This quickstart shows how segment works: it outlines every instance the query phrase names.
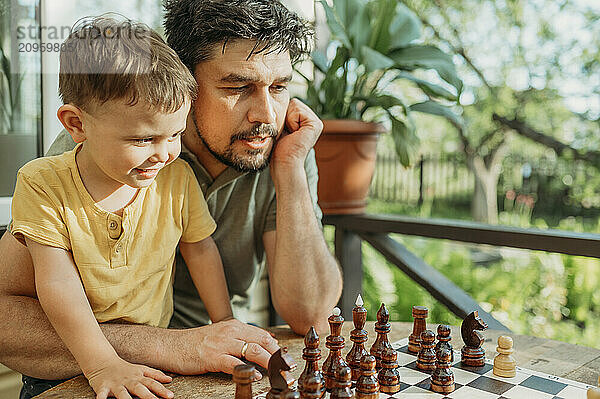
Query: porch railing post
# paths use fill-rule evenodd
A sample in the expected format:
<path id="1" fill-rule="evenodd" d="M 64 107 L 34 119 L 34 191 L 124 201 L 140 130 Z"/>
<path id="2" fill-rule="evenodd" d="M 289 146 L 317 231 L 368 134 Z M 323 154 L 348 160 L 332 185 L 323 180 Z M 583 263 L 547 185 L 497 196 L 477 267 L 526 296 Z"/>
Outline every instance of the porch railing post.
<path id="1" fill-rule="evenodd" d="M 352 311 L 357 295 L 362 292 L 362 280 L 363 276 L 362 263 L 361 239 L 355 232 L 341 228 L 335 228 L 335 255 L 339 262 L 343 273 L 343 291 L 338 306 L 342 311 L 343 317 L 347 320 L 352 320 Z"/>

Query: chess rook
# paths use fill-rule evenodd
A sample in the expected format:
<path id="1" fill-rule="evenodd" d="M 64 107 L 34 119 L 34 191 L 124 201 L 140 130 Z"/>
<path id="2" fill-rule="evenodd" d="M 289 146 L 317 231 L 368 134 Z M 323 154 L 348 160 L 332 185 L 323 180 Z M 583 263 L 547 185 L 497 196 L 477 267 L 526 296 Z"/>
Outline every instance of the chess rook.
<path id="1" fill-rule="evenodd" d="M 336 307 L 328 320 L 330 327 L 330 334 L 326 339 L 326 346 L 330 351 L 328 356 L 323 365 L 323 373 L 325 380 L 325 387 L 328 393 L 331 391 L 335 385 L 335 373 L 338 367 L 348 366 L 347 365 L 342 356 L 341 351 L 343 350 L 345 341 L 341 334 L 344 319 L 341 315 L 340 309 Z"/>
<path id="2" fill-rule="evenodd" d="M 356 305 L 353 309 L 353 321 L 355 329 L 351 331 L 350 339 L 353 343 L 353 347 L 347 355 L 346 357 L 346 361 L 351 370 L 353 383 L 357 381 L 361 373 L 360 368 L 362 358 L 366 355 L 368 355 L 364 345 L 368 338 L 368 334 L 364 327 L 367 316 L 367 310 L 363 306 L 363 302 L 361 297 L 359 294 L 356 301 Z"/>
<path id="3" fill-rule="evenodd" d="M 388 336 L 391 329 L 391 325 L 389 322 L 389 313 L 387 309 L 383 303 L 377 313 L 377 321 L 375 324 L 375 331 L 377 332 L 377 336 L 375 341 L 370 349 L 370 354 L 374 356 L 376 360 L 376 365 L 378 371 L 381 367 L 381 354 L 384 350 L 389 349 L 393 349 L 389 341 Z"/>
<path id="4" fill-rule="evenodd" d="M 397 355 L 396 350 L 387 347 L 382 353 L 381 363 L 382 367 L 378 374 L 378 380 L 380 387 L 380 391 L 389 395 L 392 395 L 399 392 L 401 384 L 400 383 L 400 374 L 398 370 Z"/>
<path id="5" fill-rule="evenodd" d="M 443 348 L 447 349 L 451 355 L 450 363 L 454 362 L 454 356 L 452 344 L 450 343 L 451 339 L 451 328 L 447 325 L 439 325 L 437 329 L 437 339 L 438 341 L 435 348 L 436 355 Z"/>
<path id="6" fill-rule="evenodd" d="M 312 375 L 304 380 L 303 387 L 299 389 L 300 399 L 320 399 L 325 396 L 324 381 L 322 375 Z"/>
<path id="7" fill-rule="evenodd" d="M 411 353 L 416 354 L 420 351 L 420 343 L 421 333 L 426 330 L 426 319 L 428 316 L 428 309 L 423 306 L 413 306 L 412 310 L 412 314 L 414 321 L 412 334 L 409 337 L 408 351 Z"/>
<path id="8" fill-rule="evenodd" d="M 298 388 L 301 393 L 305 390 L 311 391 L 312 388 L 305 388 L 307 381 L 315 376 L 320 382 L 318 395 L 314 398 L 320 398 L 324 396 L 325 392 L 323 384 L 324 380 L 323 375 L 319 367 L 318 361 L 321 359 L 321 353 L 319 346 L 320 340 L 313 325 L 306 335 L 304 340 L 305 346 L 302 356 L 305 361 L 305 367 L 298 380 Z"/>
<path id="9" fill-rule="evenodd" d="M 271 388 L 267 394 L 265 399 L 283 399 L 282 393 L 290 389 L 295 381 L 291 373 L 296 369 L 296 364 L 292 357 L 288 354 L 287 349 L 284 347 L 275 352 L 271 357 L 268 364 L 268 375 Z"/>
<path id="10" fill-rule="evenodd" d="M 236 384 L 236 388 L 235 399 L 253 399 L 252 388 L 252 383 L 254 379 L 255 373 L 255 366 L 248 364 L 242 364 L 235 367 L 233 371 L 233 380 Z"/>
<path id="11" fill-rule="evenodd" d="M 505 336 L 500 336 L 498 339 L 498 345 L 496 349 L 498 353 L 494 358 L 493 369 L 493 374 L 497 375 L 497 376 L 510 378 L 516 376 L 516 361 L 512 355 L 513 351 L 513 341 L 511 337 Z"/>
<path id="12" fill-rule="evenodd" d="M 451 352 L 446 348 L 441 348 L 436 354 L 437 358 L 436 367 L 431 376 L 431 389 L 438 393 L 449 393 L 454 392 L 455 388 L 454 375 L 450 367 Z"/>
<path id="13" fill-rule="evenodd" d="M 361 374 L 356 383 L 356 390 L 355 388 L 356 399 L 378 399 L 379 395 L 379 383 L 376 376 L 376 361 L 374 356 L 370 355 L 366 355 L 361 360 L 360 366 Z"/>
<path id="14" fill-rule="evenodd" d="M 435 335 L 431 330 L 426 330 L 421 333 L 421 348 L 418 354 L 416 364 L 417 368 L 421 370 L 431 371 L 436 368 L 436 354 L 434 349 L 435 345 Z"/>
<path id="15" fill-rule="evenodd" d="M 355 398 L 351 389 L 352 382 L 351 381 L 351 371 L 348 366 L 344 365 L 337 368 L 335 372 L 335 384 L 331 392 L 330 399 Z"/>
<path id="16" fill-rule="evenodd" d="M 485 351 L 482 347 L 484 340 L 484 336 L 480 331 L 485 329 L 489 326 L 478 316 L 478 312 L 474 311 L 467 316 L 463 321 L 461 327 L 461 335 L 465 345 L 461 351 L 461 361 L 464 365 L 474 367 L 482 367 L 485 363 Z"/>

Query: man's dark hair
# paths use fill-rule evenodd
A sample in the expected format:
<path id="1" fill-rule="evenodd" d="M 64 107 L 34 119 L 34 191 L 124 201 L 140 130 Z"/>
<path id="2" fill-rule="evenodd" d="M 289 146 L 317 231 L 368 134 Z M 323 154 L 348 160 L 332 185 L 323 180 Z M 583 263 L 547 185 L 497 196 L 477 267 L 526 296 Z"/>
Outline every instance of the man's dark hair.
<path id="1" fill-rule="evenodd" d="M 164 0 L 165 12 L 164 26 L 168 44 L 175 50 L 183 62 L 192 72 L 196 64 L 211 58 L 217 46 L 221 46 L 224 52 L 227 42 L 242 39 L 249 39 L 257 43 L 249 55 L 264 52 L 280 52 L 289 51 L 292 62 L 296 62 L 312 50 L 314 31 L 312 25 L 289 10 L 279 0 Z"/>

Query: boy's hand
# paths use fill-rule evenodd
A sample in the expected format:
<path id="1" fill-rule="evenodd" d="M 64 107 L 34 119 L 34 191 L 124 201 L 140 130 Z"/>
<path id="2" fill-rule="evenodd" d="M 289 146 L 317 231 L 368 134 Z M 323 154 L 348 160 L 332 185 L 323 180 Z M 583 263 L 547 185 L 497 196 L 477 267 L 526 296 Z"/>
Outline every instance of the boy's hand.
<path id="1" fill-rule="evenodd" d="M 173 392 L 164 387 L 161 383 L 168 383 L 172 381 L 171 377 L 158 370 L 146 366 L 129 363 L 119 358 L 113 362 L 108 363 L 100 369 L 93 371 L 86 375 L 90 385 L 96 393 L 96 399 L 105 399 L 110 396 L 114 396 L 118 399 L 132 399 L 132 394 L 142 399 L 153 399 L 158 397 L 170 399 L 174 397 Z"/>

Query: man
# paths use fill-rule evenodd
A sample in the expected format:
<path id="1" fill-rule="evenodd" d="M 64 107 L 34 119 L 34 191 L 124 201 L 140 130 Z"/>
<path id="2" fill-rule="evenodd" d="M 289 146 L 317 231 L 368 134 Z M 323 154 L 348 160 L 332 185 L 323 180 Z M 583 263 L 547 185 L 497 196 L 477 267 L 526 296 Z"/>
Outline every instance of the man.
<path id="1" fill-rule="evenodd" d="M 295 332 L 303 335 L 312 324 L 324 332 L 328 314 L 341 294 L 341 274 L 323 239 L 315 197 L 316 167 L 312 148 L 320 133 L 322 124 L 310 109 L 297 100 L 289 100 L 288 86 L 292 72 L 292 63 L 308 52 L 313 30 L 304 22 L 275 0 L 171 0 L 166 2 L 166 32 L 169 43 L 193 73 L 198 83 L 198 99 L 192 107 L 183 141 L 188 151 L 183 157 L 193 168 L 204 192 L 210 211 L 218 226 L 213 236 L 221 254 L 234 310 L 247 307 L 250 284 L 258 274 L 265 255 L 268 269 L 271 299 L 276 310 Z M 278 348 L 274 339 L 264 330 L 234 320 L 198 327 L 208 321 L 184 265 L 178 262 L 175 283 L 175 314 L 170 325 L 187 329 L 161 329 L 138 325 L 103 324 L 103 332 L 122 358 L 128 361 L 182 374 L 196 374 L 213 371 L 231 372 L 242 356 L 265 367 L 271 354 Z M 52 380 L 71 377 L 81 372 L 47 320 L 36 298 L 31 260 L 27 249 L 6 233 L 0 243 L 0 362 L 28 376 Z M 71 148 L 63 134 L 52 147 L 54 153 Z M 25 390 L 38 380 L 25 379 Z"/>

